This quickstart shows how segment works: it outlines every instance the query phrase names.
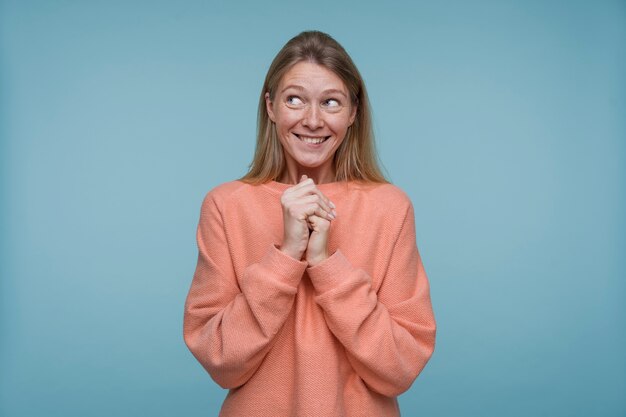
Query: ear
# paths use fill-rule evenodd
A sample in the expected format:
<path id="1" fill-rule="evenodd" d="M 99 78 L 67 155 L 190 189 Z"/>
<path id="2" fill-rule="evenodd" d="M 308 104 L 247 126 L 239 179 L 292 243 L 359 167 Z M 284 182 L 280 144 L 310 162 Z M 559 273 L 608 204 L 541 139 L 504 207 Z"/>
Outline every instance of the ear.
<path id="1" fill-rule="evenodd" d="M 274 114 L 272 101 L 271 101 L 269 92 L 265 92 L 265 99 L 266 109 L 268 114 L 271 121 L 275 123 L 275 116 Z"/>

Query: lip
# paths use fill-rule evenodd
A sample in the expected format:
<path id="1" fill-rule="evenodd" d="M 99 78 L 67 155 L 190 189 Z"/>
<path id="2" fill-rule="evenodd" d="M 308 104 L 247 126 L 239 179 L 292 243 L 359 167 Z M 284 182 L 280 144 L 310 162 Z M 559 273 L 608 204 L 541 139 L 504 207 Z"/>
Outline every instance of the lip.
<path id="1" fill-rule="evenodd" d="M 331 136 L 331 135 L 326 136 L 316 135 L 310 135 L 292 133 L 297 138 L 299 142 L 303 143 L 305 145 L 315 148 L 320 147 L 326 143 Z M 317 144 L 304 142 L 301 138 L 301 137 L 318 138 L 324 138 L 324 140 L 320 143 L 315 143 Z"/>

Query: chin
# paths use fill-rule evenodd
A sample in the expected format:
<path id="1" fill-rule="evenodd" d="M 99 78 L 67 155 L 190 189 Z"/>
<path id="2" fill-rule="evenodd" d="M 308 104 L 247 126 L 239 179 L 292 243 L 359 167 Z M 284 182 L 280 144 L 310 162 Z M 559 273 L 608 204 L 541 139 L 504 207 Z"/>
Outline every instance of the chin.
<path id="1" fill-rule="evenodd" d="M 300 166 L 313 169 L 314 168 L 318 168 L 328 163 L 330 161 L 324 160 L 321 161 L 319 160 L 312 161 L 308 160 L 296 160 L 296 163 Z"/>

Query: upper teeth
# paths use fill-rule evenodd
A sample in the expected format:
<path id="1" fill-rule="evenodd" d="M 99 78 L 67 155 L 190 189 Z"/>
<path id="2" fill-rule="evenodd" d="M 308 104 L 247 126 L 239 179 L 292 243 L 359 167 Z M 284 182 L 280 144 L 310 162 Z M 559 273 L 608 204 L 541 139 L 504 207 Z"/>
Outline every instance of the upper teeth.
<path id="1" fill-rule="evenodd" d="M 308 137 L 300 136 L 300 139 L 305 142 L 308 143 L 314 144 L 318 144 L 324 141 L 325 139 L 324 137 L 320 138 Z"/>

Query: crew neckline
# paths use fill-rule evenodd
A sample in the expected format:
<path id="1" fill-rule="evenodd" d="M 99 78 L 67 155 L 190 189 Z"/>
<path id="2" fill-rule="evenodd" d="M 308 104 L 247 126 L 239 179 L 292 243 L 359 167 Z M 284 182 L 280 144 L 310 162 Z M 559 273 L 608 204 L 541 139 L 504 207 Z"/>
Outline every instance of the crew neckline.
<path id="1" fill-rule="evenodd" d="M 338 193 L 347 191 L 349 182 L 347 181 L 339 181 L 335 182 L 331 182 L 327 183 L 317 184 L 318 189 L 323 193 L 328 196 L 338 194 Z M 272 180 L 260 185 L 267 189 L 273 192 L 278 194 L 282 194 L 285 190 L 295 185 L 296 184 L 283 183 Z"/>

